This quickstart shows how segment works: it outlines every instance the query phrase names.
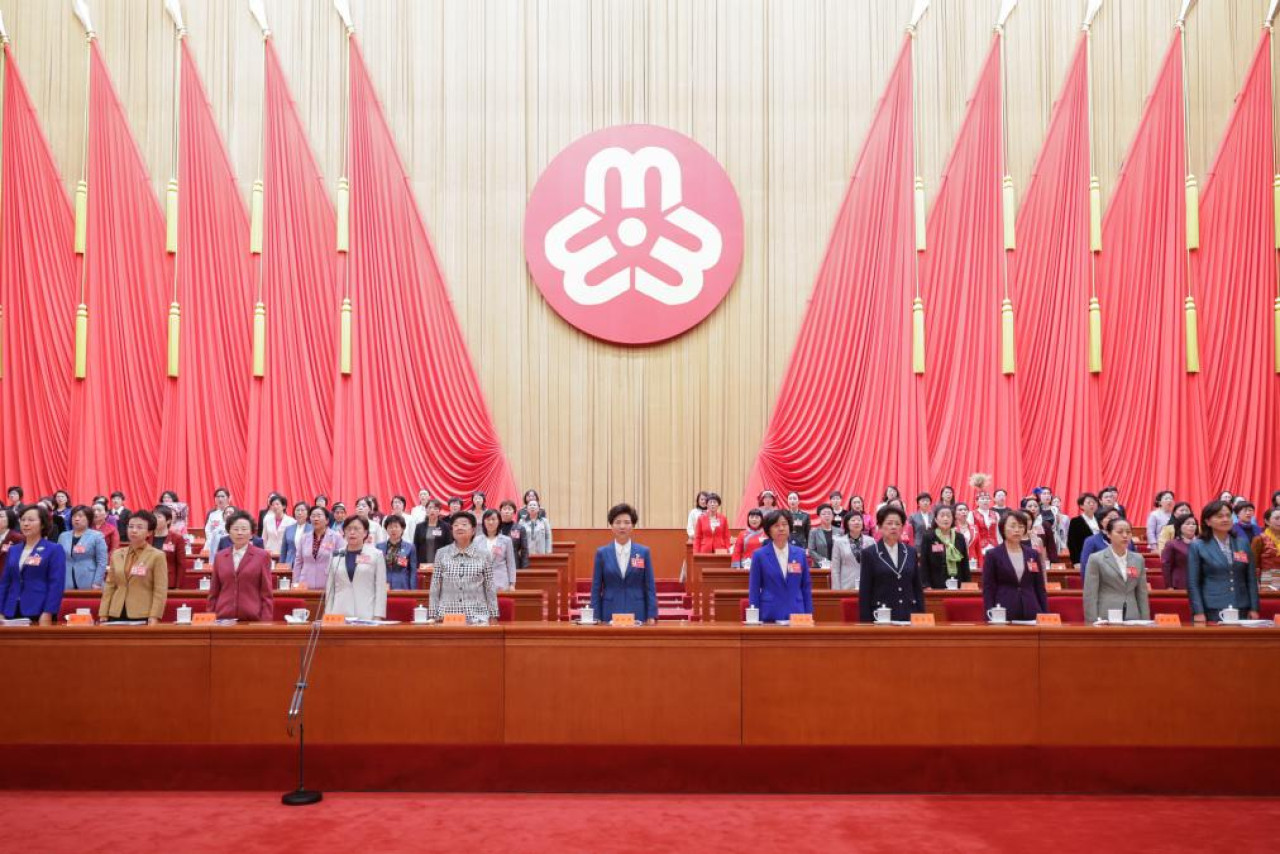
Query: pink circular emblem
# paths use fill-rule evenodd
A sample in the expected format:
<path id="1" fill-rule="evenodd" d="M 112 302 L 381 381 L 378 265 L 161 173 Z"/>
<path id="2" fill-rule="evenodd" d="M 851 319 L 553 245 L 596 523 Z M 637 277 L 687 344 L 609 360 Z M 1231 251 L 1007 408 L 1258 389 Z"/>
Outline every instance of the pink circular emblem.
<path id="1" fill-rule="evenodd" d="M 684 134 L 654 125 L 623 125 L 600 130 L 579 138 L 556 156 L 538 180 L 527 207 L 524 231 L 526 261 L 543 296 L 566 321 L 589 335 L 623 345 L 649 344 L 673 338 L 696 326 L 714 310 L 731 288 L 742 260 L 743 220 L 739 199 L 726 172 L 709 152 Z"/>

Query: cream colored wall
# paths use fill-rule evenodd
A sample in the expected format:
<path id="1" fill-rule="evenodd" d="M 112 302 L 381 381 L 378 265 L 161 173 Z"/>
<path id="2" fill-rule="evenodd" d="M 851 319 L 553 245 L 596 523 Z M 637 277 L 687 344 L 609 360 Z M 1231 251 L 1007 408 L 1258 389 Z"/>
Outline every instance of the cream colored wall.
<path id="1" fill-rule="evenodd" d="M 636 502 L 649 525 L 682 526 L 692 492 L 703 486 L 720 490 L 734 509 L 767 422 L 850 170 L 901 39 L 913 0 L 448 0 L 351 0 L 355 24 L 439 256 L 499 430 L 520 484 L 537 486 L 560 524 L 602 525 L 603 509 L 619 498 Z M 588 130 L 623 122 L 652 122 L 687 132 L 716 155 L 734 180 L 745 210 L 746 246 L 739 282 L 717 311 L 691 333 L 660 346 L 624 350 L 583 337 L 549 310 L 526 274 L 520 237 L 524 202 L 540 171 L 562 147 Z M 1182 0 L 1107 0 L 1094 26 L 1095 170 L 1110 193 Z M 88 0 L 106 56 L 157 188 L 171 175 L 175 33 L 159 0 Z M 69 187 L 81 173 L 85 99 L 85 39 L 67 0 L 0 0 L 16 52 Z M 920 29 L 918 51 L 919 171 L 934 190 L 989 40 L 999 0 L 935 0 Z M 257 172 L 263 48 L 245 0 L 185 0 L 192 49 L 245 191 Z M 1023 0 L 1007 26 L 1010 169 L 1023 191 L 1080 27 L 1085 0 Z M 279 52 L 329 187 L 341 173 L 341 25 L 328 0 L 264 0 Z M 1192 165 L 1203 176 L 1255 45 L 1267 0 L 1203 0 L 1191 15 L 1187 36 Z"/>

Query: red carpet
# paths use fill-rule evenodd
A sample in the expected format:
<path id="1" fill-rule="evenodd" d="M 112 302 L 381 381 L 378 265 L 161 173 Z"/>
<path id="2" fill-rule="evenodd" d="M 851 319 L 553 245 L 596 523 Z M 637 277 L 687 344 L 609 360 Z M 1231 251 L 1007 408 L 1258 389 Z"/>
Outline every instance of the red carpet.
<path id="1" fill-rule="evenodd" d="M 308 852 L 490 851 L 517 854 L 528 852 L 697 852 L 786 851 L 790 854 L 837 851 L 894 852 L 936 850 L 974 852 L 1050 850 L 1055 852 L 1190 851 L 1275 852 L 1280 831 L 1280 800 L 1243 798 L 882 796 L 715 796 L 330 794 L 318 805 L 296 809 L 280 806 L 278 793 L 14 793 L 0 793 L 0 809 L 11 850 L 98 852 Z"/>

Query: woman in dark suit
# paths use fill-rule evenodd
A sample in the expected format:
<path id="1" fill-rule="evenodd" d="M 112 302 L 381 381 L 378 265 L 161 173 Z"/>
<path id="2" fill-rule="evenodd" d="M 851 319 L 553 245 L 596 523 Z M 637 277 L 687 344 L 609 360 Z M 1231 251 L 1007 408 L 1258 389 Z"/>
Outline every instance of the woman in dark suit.
<path id="1" fill-rule="evenodd" d="M 909 621 L 911 613 L 925 613 L 922 573 L 917 564 L 916 552 L 901 539 L 906 521 L 906 512 L 894 502 L 880 507 L 876 515 L 876 525 L 881 537 L 878 542 L 864 550 L 861 559 L 861 572 L 859 594 L 860 622 L 873 623 L 875 609 L 884 606 L 890 608 L 892 621 Z"/>
<path id="2" fill-rule="evenodd" d="M 749 605 L 759 609 L 761 622 L 788 621 L 793 614 L 812 614 L 812 590 L 809 566 L 805 550 L 790 541 L 792 516 L 789 511 L 773 510 L 765 517 L 764 530 L 769 540 L 752 554 L 748 581 Z"/>
<path id="3" fill-rule="evenodd" d="M 433 498 L 428 500 L 426 518 L 416 526 L 414 537 L 414 548 L 416 557 L 420 564 L 434 564 L 437 552 L 453 542 L 450 524 L 440 514 L 441 507 L 439 501 Z"/>
<path id="4" fill-rule="evenodd" d="M 1209 502 L 1201 514 L 1201 537 L 1189 545 L 1187 577 L 1193 623 L 1218 622 L 1221 610 L 1230 606 L 1237 609 L 1244 618 L 1257 619 L 1259 608 L 1258 584 L 1249 543 L 1232 532 L 1232 508 L 1226 501 Z"/>
<path id="5" fill-rule="evenodd" d="M 1077 502 L 1079 514 L 1071 519 L 1068 528 L 1067 544 L 1071 562 L 1078 569 L 1081 565 L 1081 554 L 1085 541 L 1100 530 L 1096 517 L 1098 502 L 1097 497 L 1091 493 L 1084 493 L 1078 497 Z"/>
<path id="6" fill-rule="evenodd" d="M 941 504 L 935 510 L 933 527 L 926 529 L 917 547 L 917 558 L 923 575 L 931 589 L 946 589 L 948 579 L 955 579 L 957 584 L 970 581 L 970 574 L 968 554 L 968 544 L 964 536 L 954 528 L 954 510 L 951 505 Z"/>
<path id="7" fill-rule="evenodd" d="M 1197 519 L 1192 515 L 1186 514 L 1173 517 L 1172 524 L 1176 534 L 1164 547 L 1161 553 L 1161 565 L 1166 589 L 1187 589 L 1187 571 L 1189 548 L 1196 539 L 1198 532 Z"/>
<path id="8" fill-rule="evenodd" d="M 1029 516 L 1020 511 L 1011 511 L 1000 520 L 999 529 L 1004 543 L 989 551 L 983 569 L 983 593 L 986 610 L 998 605 L 1005 607 L 1008 620 L 1033 620 L 1039 614 L 1048 612 L 1044 573 L 1037 553 L 1026 540 L 1030 524 Z"/>

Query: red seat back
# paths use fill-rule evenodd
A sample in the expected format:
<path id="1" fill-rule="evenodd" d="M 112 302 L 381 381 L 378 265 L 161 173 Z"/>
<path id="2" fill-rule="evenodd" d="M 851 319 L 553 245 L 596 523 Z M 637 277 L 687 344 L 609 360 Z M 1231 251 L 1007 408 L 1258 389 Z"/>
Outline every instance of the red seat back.
<path id="1" fill-rule="evenodd" d="M 161 622 L 175 622 L 178 608 L 183 605 L 191 607 L 193 613 L 204 612 L 208 610 L 208 598 L 190 598 L 180 597 L 178 598 L 169 598 L 166 602 Z"/>
<path id="2" fill-rule="evenodd" d="M 91 598 L 84 596 L 64 596 L 58 612 L 57 619 L 59 623 L 65 622 L 65 617 L 80 608 L 88 608 L 96 620 L 101 600 L 101 596 L 95 596 Z"/>
<path id="3" fill-rule="evenodd" d="M 289 614 L 295 609 L 308 607 L 306 600 L 299 598 L 283 597 L 285 598 L 274 598 L 272 620 L 276 622 L 283 622 L 285 615 Z"/>
<path id="4" fill-rule="evenodd" d="M 386 608 L 386 619 L 404 622 L 412 622 L 414 608 L 420 603 L 414 597 L 387 597 Z M 426 605 L 425 596 L 422 604 Z"/>
<path id="5" fill-rule="evenodd" d="M 1048 602 L 1049 612 L 1058 613 L 1064 623 L 1082 623 L 1084 619 L 1083 602 L 1079 596 L 1048 596 Z"/>
<path id="6" fill-rule="evenodd" d="M 657 594 L 670 593 L 685 593 L 685 584 L 678 579 L 655 579 L 655 586 Z M 590 586 L 588 582 L 588 590 Z"/>
<path id="7" fill-rule="evenodd" d="M 1064 589 L 1071 590 L 1083 590 L 1083 578 L 1078 574 L 1074 574 L 1065 576 L 1065 584 Z"/>
<path id="8" fill-rule="evenodd" d="M 1280 616 L 1280 599 L 1274 598 L 1268 598 L 1264 599 L 1260 599 L 1260 619 L 1266 619 L 1277 620 Z"/>
<path id="9" fill-rule="evenodd" d="M 1177 614 L 1184 625 L 1190 624 L 1192 618 L 1189 600 L 1184 597 L 1175 598 L 1151 597 L 1149 601 L 1149 609 L 1152 616 L 1156 614 Z"/>
<path id="10" fill-rule="evenodd" d="M 856 623 L 860 621 L 859 604 L 859 598 L 857 595 L 840 599 L 840 604 L 843 623 Z"/>
<path id="11" fill-rule="evenodd" d="M 515 604 L 514 600 L 508 597 L 500 597 L 498 599 L 498 609 L 499 611 L 498 622 L 503 623 L 515 622 Z"/>
<path id="12" fill-rule="evenodd" d="M 1150 585 L 1150 589 L 1155 590 L 1162 590 L 1167 589 L 1163 573 L 1158 572 L 1154 573 L 1147 572 L 1147 580 Z"/>
<path id="13" fill-rule="evenodd" d="M 974 622 L 979 623 L 986 622 L 986 610 L 984 601 L 979 597 L 946 598 L 943 602 L 946 621 L 952 623 Z"/>
<path id="14" fill-rule="evenodd" d="M 744 597 L 739 600 L 740 612 L 740 620 L 744 622 L 746 621 L 747 611 L 749 604 L 749 598 Z"/>

